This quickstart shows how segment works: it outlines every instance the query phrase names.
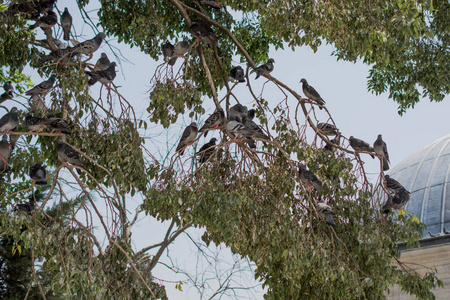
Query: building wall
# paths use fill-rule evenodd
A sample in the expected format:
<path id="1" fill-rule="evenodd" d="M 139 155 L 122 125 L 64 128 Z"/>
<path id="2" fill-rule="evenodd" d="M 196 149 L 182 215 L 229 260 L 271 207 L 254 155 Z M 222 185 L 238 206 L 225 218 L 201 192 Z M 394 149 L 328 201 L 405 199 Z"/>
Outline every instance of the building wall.
<path id="1" fill-rule="evenodd" d="M 406 264 L 420 273 L 420 274 L 424 274 L 429 271 L 426 267 L 436 268 L 437 273 L 437 277 L 444 282 L 444 288 L 438 288 L 433 291 L 437 300 L 446 300 L 450 299 L 450 244 L 448 236 L 433 238 L 422 240 L 420 248 L 407 249 L 401 250 L 401 254 L 400 261 L 412 264 Z M 402 292 L 397 285 L 391 288 L 390 292 L 387 296 L 387 299 L 392 300 L 403 300 L 416 299 L 416 298 Z"/>

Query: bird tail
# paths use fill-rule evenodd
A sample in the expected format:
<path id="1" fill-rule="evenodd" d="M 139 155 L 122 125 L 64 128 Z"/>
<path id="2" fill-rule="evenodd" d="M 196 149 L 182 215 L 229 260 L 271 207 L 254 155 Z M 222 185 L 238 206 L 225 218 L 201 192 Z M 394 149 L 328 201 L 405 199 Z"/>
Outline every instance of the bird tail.
<path id="1" fill-rule="evenodd" d="M 171 67 L 172 66 L 176 63 L 177 57 L 177 56 L 173 57 L 168 61 L 168 63 Z"/>
<path id="2" fill-rule="evenodd" d="M 64 30 L 64 35 L 63 39 L 67 41 L 71 40 L 70 39 L 70 30 Z"/>
<path id="3" fill-rule="evenodd" d="M 382 165 L 383 163 L 383 171 L 385 171 L 389 170 L 390 166 L 389 168 L 389 164 L 387 158 L 383 156 Z"/>

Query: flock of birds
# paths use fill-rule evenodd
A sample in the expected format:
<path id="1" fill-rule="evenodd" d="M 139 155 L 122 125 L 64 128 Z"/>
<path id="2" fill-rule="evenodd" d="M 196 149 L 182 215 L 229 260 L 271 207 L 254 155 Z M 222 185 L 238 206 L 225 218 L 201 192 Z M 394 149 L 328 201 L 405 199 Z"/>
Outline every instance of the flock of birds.
<path id="1" fill-rule="evenodd" d="M 251 149 L 256 148 L 256 140 L 260 140 L 264 143 L 271 140 L 261 127 L 254 122 L 256 111 L 238 103 L 229 109 L 229 118 L 226 118 L 224 110 L 219 108 L 209 116 L 199 131 L 195 121 L 185 128 L 176 150 L 179 155 L 183 155 L 186 148 L 195 141 L 199 132 L 206 136 L 210 130 L 222 129 L 235 141 L 246 142 Z M 50 49 L 50 53 L 42 57 L 41 63 L 50 61 L 63 65 L 75 57 L 86 55 L 91 59 L 94 53 L 101 45 L 106 36 L 102 31 L 93 38 L 79 43 L 71 39 L 73 46 L 69 46 L 55 38 L 40 41 L 40 45 Z M 57 23 L 57 15 L 53 10 L 56 0 L 27 1 L 20 0 L 8 7 L 7 14 L 22 14 L 37 22 L 29 28 L 40 28 L 46 33 L 47 37 L 51 37 L 52 29 Z M 0 146 L 0 173 L 6 172 L 9 166 L 8 162 L 15 144 L 7 140 L 7 133 L 13 131 L 19 123 L 17 107 L 13 107 L 10 112 L 0 118 L 0 133 L 4 133 Z M 310 189 L 314 188 L 319 194 L 319 200 L 316 206 L 318 212 L 330 226 L 335 226 L 333 209 L 321 199 L 322 183 L 318 177 L 306 168 L 305 164 L 299 164 L 298 171 L 300 180 Z M 349 141 L 350 145 L 357 153 L 366 152 L 374 158 L 376 154 L 381 159 L 382 171 L 389 170 L 389 157 L 386 145 L 380 134 L 372 147 L 364 141 L 350 136 Z M 115 62 L 110 62 L 106 54 L 102 53 L 94 68 L 84 71 L 90 78 L 87 84 L 92 85 L 99 81 L 106 86 L 116 77 Z M 397 181 L 385 174 L 384 179 L 385 186 L 390 194 L 382 209 L 386 214 L 392 209 L 400 209 L 409 199 L 409 192 Z M 39 132 L 47 128 L 66 134 L 71 134 L 66 121 L 53 115 L 42 118 L 28 114 L 25 120 L 27 128 L 32 132 Z M 202 20 L 192 20 L 189 30 L 196 41 L 202 41 L 214 48 L 219 39 L 209 24 Z M 189 38 L 185 37 L 174 46 L 168 41 L 162 45 L 162 53 L 169 66 L 173 66 L 178 57 L 184 57 L 190 48 Z M 59 137 L 55 149 L 62 162 L 73 164 L 79 173 L 84 165 L 78 153 Z M 53 87 L 57 78 L 53 75 L 46 80 L 26 92 L 30 99 L 30 103 L 45 96 Z M 340 146 L 340 133 L 334 125 L 327 123 L 319 123 L 316 129 L 328 136 L 336 136 L 322 149 L 334 152 L 336 146 Z M 321 109 L 327 104 L 314 87 L 310 86 L 305 79 L 301 79 L 303 94 Z M 209 162 L 215 151 L 217 139 L 213 137 L 196 152 L 201 163 Z M 60 25 L 63 31 L 63 40 L 70 40 L 70 31 L 72 27 L 72 17 L 66 7 L 60 18 Z M 46 171 L 42 163 L 38 162 L 30 170 L 30 176 L 36 184 L 46 184 Z M 254 68 L 257 80 L 261 75 L 269 78 L 274 68 L 274 59 L 270 58 L 266 63 Z M 230 77 L 238 83 L 246 82 L 243 67 L 237 66 L 230 70 Z M 0 103 L 14 96 L 13 84 L 8 80 L 3 87 L 5 91 L 0 97 Z M 219 9 L 223 7 L 216 1 L 200 1 L 200 3 Z"/>

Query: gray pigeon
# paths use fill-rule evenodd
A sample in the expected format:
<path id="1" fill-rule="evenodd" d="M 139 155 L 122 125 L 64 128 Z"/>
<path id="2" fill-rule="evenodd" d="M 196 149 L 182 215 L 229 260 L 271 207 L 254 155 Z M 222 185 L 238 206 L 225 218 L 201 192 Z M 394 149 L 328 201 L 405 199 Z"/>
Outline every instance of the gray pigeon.
<path id="1" fill-rule="evenodd" d="M 218 38 L 215 34 L 211 27 L 207 23 L 202 20 L 198 19 L 200 20 L 196 20 L 192 21 L 190 28 L 190 32 L 195 39 L 200 39 L 205 42 L 212 46 L 213 46 L 218 42 Z"/>
<path id="2" fill-rule="evenodd" d="M 3 135 L 2 139 L 0 142 L 0 173 L 1 173 L 5 172 L 8 168 L 8 162 L 11 155 L 12 148 L 10 144 L 7 139 L 8 137 L 7 135 Z"/>
<path id="3" fill-rule="evenodd" d="M 181 155 L 183 155 L 185 150 L 187 146 L 192 144 L 197 136 L 198 132 L 198 128 L 196 123 L 192 122 L 189 126 L 187 126 L 183 133 L 179 143 L 176 149 L 176 153 L 177 152 Z"/>
<path id="4" fill-rule="evenodd" d="M 352 136 L 351 135 L 349 139 L 350 145 L 356 152 L 359 152 L 364 151 L 369 152 L 374 152 L 374 149 L 366 142 L 360 139 L 355 138 Z M 374 160 L 375 156 L 373 154 L 369 153 L 369 154 Z"/>
<path id="5" fill-rule="evenodd" d="M 334 152 L 336 148 L 333 146 L 332 145 L 337 145 L 339 146 L 340 144 L 340 137 L 339 135 L 337 136 L 331 140 L 330 141 L 331 145 L 327 144 L 323 147 L 323 150 Z"/>
<path id="6" fill-rule="evenodd" d="M 308 186 L 308 190 L 310 190 L 312 186 L 315 189 L 319 192 L 321 192 L 323 188 L 322 183 L 314 173 L 308 170 L 307 171 L 306 165 L 300 163 L 298 167 L 298 171 L 300 180 L 305 184 Z"/>
<path id="7" fill-rule="evenodd" d="M 200 2 L 201 3 L 209 6 L 216 9 L 220 9 L 221 8 L 221 4 L 216 0 L 199 0 Z"/>
<path id="8" fill-rule="evenodd" d="M 242 119 L 242 122 L 245 127 L 253 131 L 252 137 L 254 137 L 265 140 L 270 140 L 270 139 L 264 132 L 261 127 L 256 124 L 252 119 L 253 118 L 247 118 L 247 116 L 245 114 Z M 251 109 L 249 112 L 249 114 L 251 110 L 252 111 Z M 262 143 L 266 144 L 265 142 Z"/>
<path id="9" fill-rule="evenodd" d="M 388 199 L 382 208 L 384 214 L 388 214 L 389 213 L 391 209 L 400 209 L 409 201 L 410 197 L 410 192 L 403 188 L 395 191 L 393 194 L 389 195 Z"/>
<path id="10" fill-rule="evenodd" d="M 204 163 L 205 162 L 213 155 L 215 151 L 215 147 L 217 139 L 215 138 L 211 138 L 211 139 L 208 143 L 204 144 L 196 154 L 200 156 L 200 160 L 199 158 L 200 163 Z"/>
<path id="11" fill-rule="evenodd" d="M 45 128 L 45 121 L 43 118 L 35 117 L 29 114 L 27 114 L 25 119 L 27 128 L 31 131 L 39 132 Z"/>
<path id="12" fill-rule="evenodd" d="M 46 179 L 47 175 L 45 167 L 43 166 L 41 162 L 37 162 L 36 164 L 30 167 L 30 172 L 29 174 L 32 179 L 35 180 L 35 184 L 40 185 L 46 185 L 47 183 Z"/>
<path id="13" fill-rule="evenodd" d="M 173 52 L 173 56 L 175 56 L 171 58 L 168 63 L 170 65 L 174 65 L 177 59 L 177 57 L 184 57 L 184 53 L 185 55 L 189 50 L 190 46 L 189 42 L 189 38 L 185 37 L 184 36 L 183 41 L 178 42 L 175 46 Z"/>
<path id="14" fill-rule="evenodd" d="M 404 189 L 404 186 L 401 184 L 396 180 L 392 178 L 388 175 L 385 175 L 384 178 L 384 183 L 386 188 L 390 191 L 394 192 L 397 190 Z"/>
<path id="15" fill-rule="evenodd" d="M 432 237 L 438 237 L 442 235 L 438 233 L 439 234 L 434 234 L 429 231 L 428 232 L 431 238 Z"/>
<path id="16" fill-rule="evenodd" d="M 55 82 L 56 78 L 53 74 L 48 80 L 42 82 L 26 92 L 26 95 L 34 96 L 40 94 L 45 94 L 52 89 Z"/>
<path id="17" fill-rule="evenodd" d="M 382 158 L 382 167 L 383 171 L 385 171 L 389 170 L 389 165 L 390 161 L 389 160 L 389 156 L 386 143 L 382 140 L 382 136 L 383 135 L 379 134 L 377 139 L 374 143 L 373 146 L 375 153 L 379 155 L 380 158 Z"/>
<path id="18" fill-rule="evenodd" d="M 311 86 L 310 86 L 306 80 L 307 79 L 301 79 L 302 87 L 303 92 L 307 98 L 312 100 L 316 102 L 319 106 L 319 110 L 323 108 L 320 106 L 324 106 L 326 102 L 325 102 L 316 90 Z"/>
<path id="19" fill-rule="evenodd" d="M 85 71 L 85 73 L 89 75 L 91 77 L 88 82 L 89 86 L 94 84 L 98 81 L 106 85 L 112 82 L 116 76 L 116 70 L 115 72 L 116 62 L 112 62 L 107 69 L 103 70 L 89 71 Z"/>
<path id="20" fill-rule="evenodd" d="M 238 103 L 239 104 L 237 104 L 230 108 L 229 112 L 230 114 L 230 118 L 232 117 L 236 117 L 240 119 L 245 115 L 249 114 L 248 113 L 248 109 L 247 107 L 242 105 Z"/>
<path id="21" fill-rule="evenodd" d="M 50 114 L 47 116 L 47 120 L 44 121 L 45 125 L 49 126 L 52 130 L 52 132 L 55 130 L 57 130 L 62 133 L 67 134 L 71 134 L 70 130 L 68 129 L 68 125 L 66 121 L 53 115 L 54 114 Z"/>
<path id="22" fill-rule="evenodd" d="M 273 63 L 275 62 L 274 59 L 270 58 L 266 64 L 261 65 L 254 69 L 254 70 L 257 74 L 256 78 L 254 79 L 258 79 L 260 76 L 261 75 L 265 76 L 272 72 L 274 70 L 274 66 Z"/>
<path id="23" fill-rule="evenodd" d="M 206 137 L 208 133 L 208 131 L 214 129 L 218 129 L 224 124 L 225 120 L 225 115 L 223 110 L 222 109 L 218 109 L 212 114 L 206 120 L 204 124 L 199 131 L 200 132 L 204 132 L 204 136 Z"/>
<path id="24" fill-rule="evenodd" d="M 10 111 L 10 112 L 4 115 L 0 120 L 0 132 L 4 132 L 13 131 L 16 127 L 18 124 L 18 112 L 17 107 L 13 107 Z"/>
<path id="25" fill-rule="evenodd" d="M 242 138 L 243 138 L 243 140 L 247 142 L 249 146 L 253 149 L 256 148 L 256 144 L 252 137 L 253 133 L 255 132 L 247 128 L 240 122 L 240 118 L 235 116 L 231 115 L 230 120 L 226 125 L 226 129 L 231 138 L 235 140 Z"/>
<path id="26" fill-rule="evenodd" d="M 334 221 L 334 215 L 335 215 L 331 207 L 332 206 L 327 205 L 323 200 L 319 200 L 317 204 L 316 205 L 316 209 L 319 215 L 325 219 L 327 225 L 334 227 L 336 227 L 336 225 Z"/>
<path id="27" fill-rule="evenodd" d="M 169 60 L 174 54 L 174 48 L 173 43 L 172 45 L 169 41 L 165 41 L 167 42 L 161 45 L 161 46 L 164 58 L 165 61 Z"/>
<path id="28" fill-rule="evenodd" d="M 444 234 L 450 234 L 450 230 L 449 232 L 445 227 L 443 228 Z"/>
<path id="29" fill-rule="evenodd" d="M 102 52 L 104 53 L 101 53 L 101 57 L 97 60 L 96 65 L 96 67 L 100 69 L 101 70 L 106 70 L 109 66 L 111 62 L 110 61 L 106 53 Z"/>
<path id="30" fill-rule="evenodd" d="M 230 72 L 230 77 L 234 79 L 236 81 L 240 83 L 246 82 L 243 68 L 241 66 L 237 66 L 233 68 L 232 68 Z"/>
<path id="31" fill-rule="evenodd" d="M 32 215 L 32 213 L 35 208 L 35 204 L 34 200 L 33 202 L 29 201 L 31 202 L 19 203 L 14 206 L 14 212 L 23 212 L 29 214 L 27 215 Z"/>
<path id="32" fill-rule="evenodd" d="M 319 123 L 317 126 L 318 130 L 319 130 L 324 134 L 328 136 L 335 135 L 335 136 L 340 135 L 340 133 L 338 129 L 332 124 L 326 123 Z"/>
<path id="33" fill-rule="evenodd" d="M 67 41 L 69 41 L 70 37 L 70 32 L 72 24 L 72 17 L 70 13 L 69 12 L 67 7 L 66 6 L 60 20 L 64 35 L 63 39 Z"/>
<path id="34" fill-rule="evenodd" d="M 62 139 L 58 139 L 58 141 L 56 145 L 56 151 L 59 158 L 65 163 L 70 163 L 73 165 L 80 167 L 84 167 L 84 165 L 79 156 L 77 152 L 69 145 L 63 142 Z M 81 170 L 77 168 L 78 175 L 79 174 L 83 173 L 82 172 Z"/>
<path id="35" fill-rule="evenodd" d="M 75 51 L 73 47 L 67 46 L 67 47 L 59 49 L 56 50 L 51 52 L 47 55 L 42 56 L 42 58 L 39 62 L 40 64 L 44 64 L 48 61 L 52 61 L 61 64 L 66 63 L 75 55 L 76 55 Z"/>
<path id="36" fill-rule="evenodd" d="M 29 109 L 30 113 L 31 111 L 44 112 L 44 114 L 47 110 L 47 108 L 41 96 L 37 95 L 30 97 L 30 99 L 28 101 L 29 107 L 30 105 Z"/>
<path id="37" fill-rule="evenodd" d="M 93 39 L 87 40 L 75 45 L 73 48 L 74 49 L 74 53 L 79 54 L 83 54 L 92 57 L 92 55 L 100 46 L 102 42 L 106 37 L 105 33 L 101 32 L 100 31 Z"/>
<path id="38" fill-rule="evenodd" d="M 4 93 L 0 95 L 0 103 L 1 103 L 6 100 L 14 98 L 13 97 L 13 89 L 14 91 L 11 81 L 7 81 L 3 86 L 3 87 L 5 91 Z"/>

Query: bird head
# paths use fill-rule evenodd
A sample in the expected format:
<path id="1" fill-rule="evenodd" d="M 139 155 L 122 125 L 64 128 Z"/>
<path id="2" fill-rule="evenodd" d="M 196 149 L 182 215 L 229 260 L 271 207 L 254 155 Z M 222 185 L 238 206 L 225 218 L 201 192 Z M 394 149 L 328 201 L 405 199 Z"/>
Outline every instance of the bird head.
<path id="1" fill-rule="evenodd" d="M 306 79 L 302 78 L 300 81 L 300 83 L 302 83 L 307 84 L 307 83 Z"/>
<path id="2" fill-rule="evenodd" d="M 211 138 L 210 143 L 214 143 L 214 145 L 217 141 L 217 139 L 215 138 Z"/>

